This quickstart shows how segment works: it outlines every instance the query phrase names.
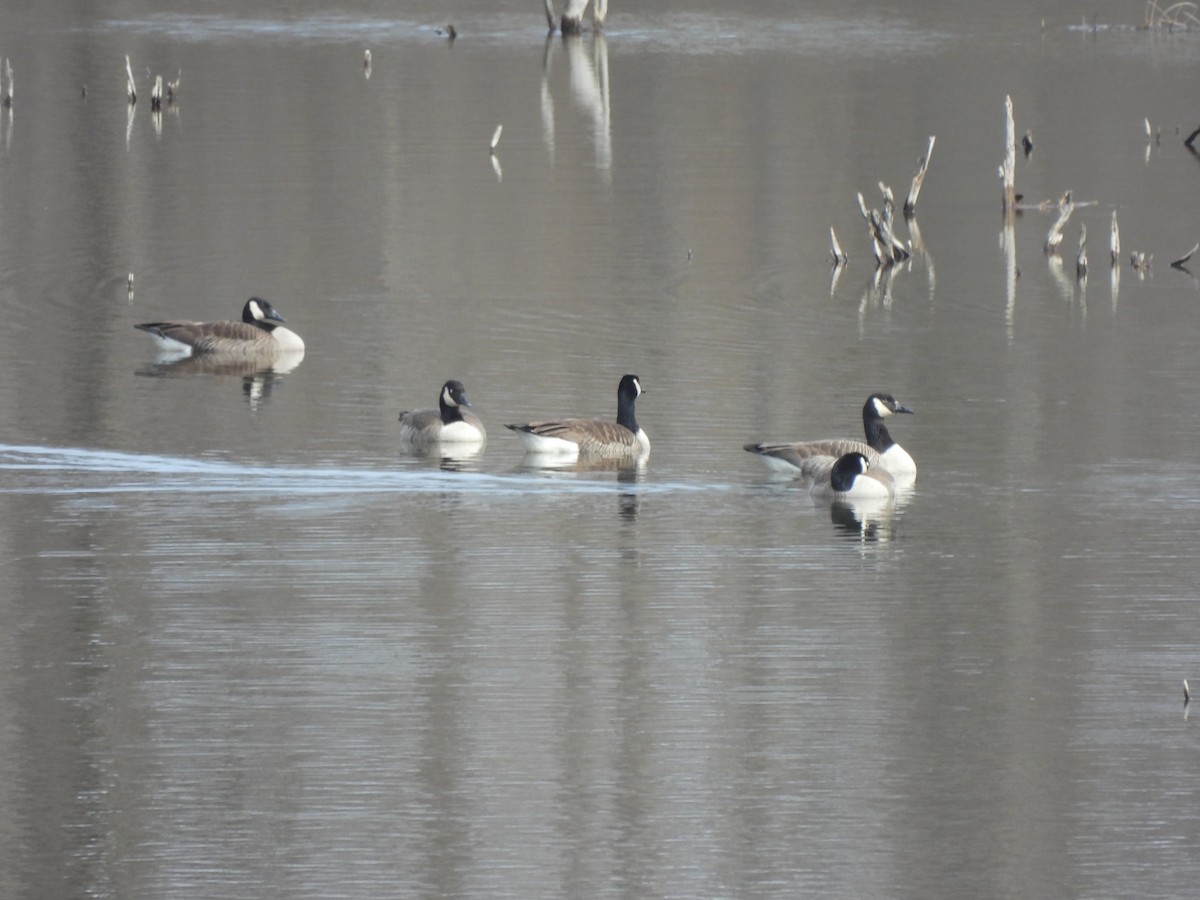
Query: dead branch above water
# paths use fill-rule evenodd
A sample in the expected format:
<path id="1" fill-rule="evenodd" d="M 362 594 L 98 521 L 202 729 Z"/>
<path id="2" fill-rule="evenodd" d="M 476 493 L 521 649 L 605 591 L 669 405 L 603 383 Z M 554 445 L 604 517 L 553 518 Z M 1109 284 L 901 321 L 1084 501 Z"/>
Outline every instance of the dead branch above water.
<path id="1" fill-rule="evenodd" d="M 1172 3 L 1165 6 L 1160 5 L 1156 0 L 1147 0 L 1143 25 L 1143 30 L 1164 30 L 1168 31 L 1187 30 L 1200 27 L 1200 18 L 1197 3 L 1189 1 Z"/>

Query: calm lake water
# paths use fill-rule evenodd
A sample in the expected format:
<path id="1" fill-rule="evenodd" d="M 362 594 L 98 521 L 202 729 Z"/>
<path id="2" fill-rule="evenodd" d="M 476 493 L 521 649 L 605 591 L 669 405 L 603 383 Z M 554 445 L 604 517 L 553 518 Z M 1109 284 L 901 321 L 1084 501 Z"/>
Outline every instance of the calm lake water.
<path id="1" fill-rule="evenodd" d="M 0 56 L 12 58 L 16 102 L 0 115 L 0 889 L 5 897 L 1193 897 L 1200 865 L 1200 771 L 1181 681 L 1200 677 L 1198 367 L 1200 280 L 1169 265 L 1200 239 L 1195 202 L 1200 164 L 1182 141 L 1195 127 L 1200 35 L 1139 32 L 1143 3 L 1108 0 L 1051 16 L 1041 3 L 761 3 L 614 3 L 604 36 L 548 40 L 538 2 L 209 3 L 12 4 L 0 10 Z M 917 410 L 892 428 L 921 466 L 915 493 L 896 509 L 832 510 L 740 450 L 745 441 L 858 436 L 862 401 L 881 389 Z M 270 298 L 308 345 L 291 371 L 213 372 L 162 364 L 139 321 L 235 318 L 250 295 Z M 611 417 L 623 372 L 647 387 L 637 409 L 654 449 L 640 470 L 532 466 L 502 423 L 566 414 Z M 461 378 L 491 437 L 482 454 L 456 461 L 408 456 L 398 446 L 397 411 L 433 405 L 446 378 Z M 931 134 L 937 141 L 917 210 L 919 249 L 912 260 L 877 277 L 855 196 L 878 208 L 882 180 L 902 199 Z M 1071 191 L 1078 202 L 1059 261 L 1041 251 L 1054 214 L 1028 209 L 1006 233 L 999 205 L 1006 94 L 1035 150 L 1018 156 L 1017 186 L 1030 204 Z M 152 115 L 149 76 L 183 73 L 177 103 Z M 831 226 L 851 259 L 836 279 L 827 259 Z M 1107 236 L 1116 209 L 1124 259 L 1110 269 Z M 1087 226 L 1090 273 L 1075 277 L 1080 223 Z M 126 105 L 124 55 L 129 54 L 141 98 Z M 1129 267 L 1132 251 L 1154 255 L 1148 272 Z"/>

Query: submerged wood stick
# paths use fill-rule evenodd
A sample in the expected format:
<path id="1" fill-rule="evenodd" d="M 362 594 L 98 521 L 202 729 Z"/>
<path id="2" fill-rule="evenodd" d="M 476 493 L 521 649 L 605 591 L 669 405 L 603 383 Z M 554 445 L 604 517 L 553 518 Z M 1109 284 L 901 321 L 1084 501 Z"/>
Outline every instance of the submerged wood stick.
<path id="1" fill-rule="evenodd" d="M 1076 270 L 1077 278 L 1082 278 L 1087 274 L 1088 264 L 1086 245 L 1087 234 L 1086 223 L 1081 223 L 1080 229 L 1079 246 L 1076 259 Z"/>
<path id="2" fill-rule="evenodd" d="M 862 192 L 857 192 L 856 197 L 860 213 L 867 224 L 868 230 L 868 234 L 871 240 L 873 254 L 876 260 L 877 264 L 882 265 L 884 260 L 885 255 L 877 237 L 877 232 L 874 222 L 875 214 L 873 210 L 868 210 Z"/>
<path id="3" fill-rule="evenodd" d="M 881 181 L 879 185 L 884 201 L 884 207 L 880 219 L 881 232 L 880 238 L 889 249 L 893 260 L 899 261 L 907 258 L 911 255 L 906 247 L 895 235 L 893 226 L 895 207 L 895 199 L 891 188 Z"/>
<path id="4" fill-rule="evenodd" d="M 878 266 L 891 265 L 894 261 L 886 243 L 881 238 L 882 229 L 880 225 L 879 216 L 877 210 L 870 210 L 868 217 L 868 225 L 872 243 L 872 250 Z"/>
<path id="5" fill-rule="evenodd" d="M 1116 208 L 1112 213 L 1110 240 L 1110 261 L 1113 266 L 1118 265 L 1120 254 L 1120 240 Z"/>
<path id="6" fill-rule="evenodd" d="M 1072 193 L 1068 189 L 1058 202 L 1059 216 L 1049 231 L 1044 248 L 1045 252 L 1049 254 L 1056 254 L 1063 239 L 1063 229 L 1073 212 L 1075 205 L 1072 199 Z"/>
<path id="7" fill-rule="evenodd" d="M 1171 266 L 1177 268 L 1182 268 L 1200 248 L 1200 243 L 1198 243 L 1182 257 L 1170 263 Z"/>
<path id="8" fill-rule="evenodd" d="M 3 72 L 0 87 L 0 103 L 7 108 L 11 108 L 13 104 L 13 74 L 11 64 L 11 59 L 6 57 L 3 62 Z"/>
<path id="9" fill-rule="evenodd" d="M 151 98 L 151 107 L 152 111 L 160 111 L 162 106 L 163 84 L 163 79 L 161 75 L 157 75 L 152 89 Z"/>
<path id="10" fill-rule="evenodd" d="M 131 64 L 129 56 L 125 54 L 125 65 L 127 77 L 127 95 L 129 104 L 135 104 L 137 97 L 135 82 L 132 73 Z"/>
<path id="11" fill-rule="evenodd" d="M 906 217 L 910 217 L 914 214 L 917 201 L 934 147 L 936 136 L 930 135 L 928 141 L 926 152 L 919 158 L 917 171 L 913 177 L 909 192 L 906 198 L 903 211 Z"/>
<path id="12" fill-rule="evenodd" d="M 879 267 L 890 266 L 897 260 L 893 255 L 893 238 L 889 228 L 884 220 L 884 215 L 877 210 L 867 208 L 863 195 L 859 191 L 857 198 L 859 209 L 867 223 L 868 231 L 872 244 L 872 252 Z M 881 188 L 886 187 L 881 184 Z"/>
<path id="13" fill-rule="evenodd" d="M 551 33 L 556 30 L 556 21 L 553 6 L 551 0 L 544 0 L 545 13 L 547 20 L 548 28 Z"/>
<path id="14" fill-rule="evenodd" d="M 866 206 L 862 192 L 858 192 L 856 196 L 860 213 L 864 219 L 869 222 L 870 218 L 869 212 Z"/>
<path id="15" fill-rule="evenodd" d="M 848 264 L 848 257 L 844 252 L 837 238 L 833 226 L 830 227 L 831 249 L 832 260 L 834 268 Z"/>

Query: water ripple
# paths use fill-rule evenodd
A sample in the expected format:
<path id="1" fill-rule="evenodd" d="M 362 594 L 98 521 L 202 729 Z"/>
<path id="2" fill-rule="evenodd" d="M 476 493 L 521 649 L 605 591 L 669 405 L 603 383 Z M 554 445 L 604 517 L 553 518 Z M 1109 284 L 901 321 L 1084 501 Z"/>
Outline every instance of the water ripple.
<path id="1" fill-rule="evenodd" d="M 115 451 L 21 445 L 0 445 L 0 473 L 22 473 L 21 478 L 6 477 L 1 493 L 75 494 L 159 492 L 194 493 L 249 492 L 296 495 L 375 493 L 469 493 L 520 494 L 532 492 L 609 493 L 615 488 L 624 493 L 664 493 L 730 489 L 728 484 L 710 484 L 619 482 L 575 478 L 570 480 L 548 479 L 539 471 L 504 474 L 458 471 L 404 471 L 326 467 L 262 466 Z"/>

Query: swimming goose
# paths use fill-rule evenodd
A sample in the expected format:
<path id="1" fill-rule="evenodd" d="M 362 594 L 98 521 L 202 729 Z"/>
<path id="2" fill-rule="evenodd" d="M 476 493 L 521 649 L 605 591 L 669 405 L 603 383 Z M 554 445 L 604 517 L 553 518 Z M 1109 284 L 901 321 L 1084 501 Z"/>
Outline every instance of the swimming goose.
<path id="1" fill-rule="evenodd" d="M 811 489 L 813 495 L 840 500 L 881 500 L 894 498 L 895 494 L 893 477 L 886 471 L 871 463 L 863 453 L 853 451 L 839 457 L 830 468 L 828 477 L 815 481 Z"/>
<path id="2" fill-rule="evenodd" d="M 269 302 L 261 298 L 253 297 L 243 307 L 242 322 L 224 321 L 209 322 L 179 321 L 136 324 L 135 328 L 146 331 L 154 336 L 161 349 L 178 354 L 206 353 L 228 355 L 251 356 L 304 351 L 304 342 L 297 334 L 281 324 L 285 321 Z"/>
<path id="3" fill-rule="evenodd" d="M 599 457 L 641 456 L 649 453 L 650 445 L 647 435 L 638 425 L 635 416 L 635 401 L 643 391 L 639 378 L 628 373 L 621 379 L 618 390 L 617 422 L 576 418 L 520 424 L 505 424 L 520 438 L 528 453 Z"/>
<path id="4" fill-rule="evenodd" d="M 898 479 L 912 481 L 916 475 L 916 465 L 910 454 L 893 440 L 883 421 L 886 417 L 896 414 L 912 414 L 912 410 L 900 404 L 890 393 L 873 393 L 868 397 L 862 412 L 866 440 L 841 439 L 791 443 L 752 443 L 744 445 L 744 450 L 755 453 L 773 470 L 793 475 L 800 474 L 815 480 L 824 480 L 838 458 L 852 452 L 863 454 L 872 465 L 876 465 Z"/>
<path id="5" fill-rule="evenodd" d="M 414 411 L 402 411 L 399 416 L 401 442 L 421 449 L 443 443 L 477 444 L 486 441 L 486 431 L 480 419 L 468 409 L 470 405 L 463 384 L 456 380 L 449 380 L 443 385 L 439 398 L 439 408 Z"/>

